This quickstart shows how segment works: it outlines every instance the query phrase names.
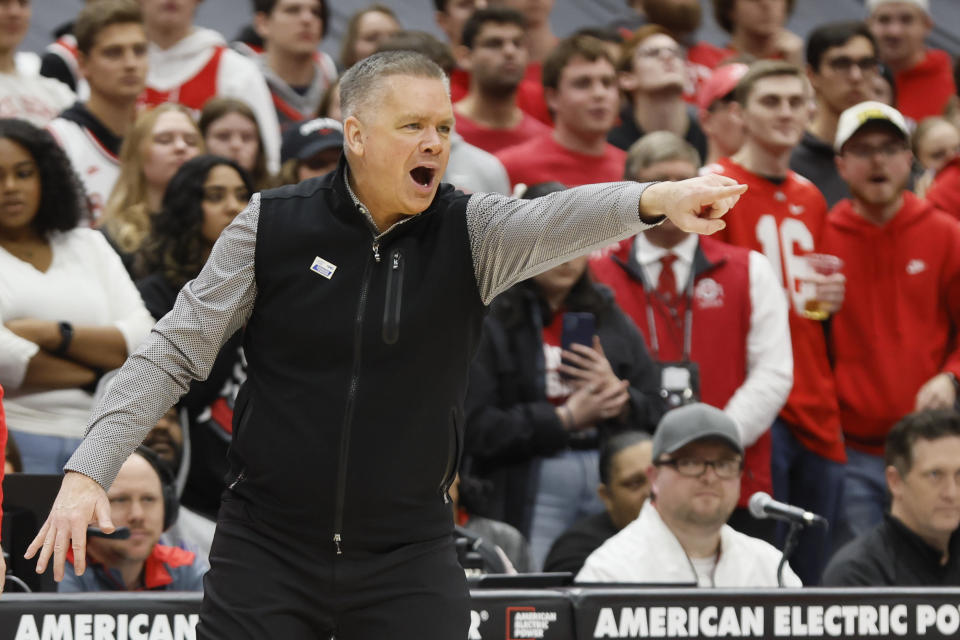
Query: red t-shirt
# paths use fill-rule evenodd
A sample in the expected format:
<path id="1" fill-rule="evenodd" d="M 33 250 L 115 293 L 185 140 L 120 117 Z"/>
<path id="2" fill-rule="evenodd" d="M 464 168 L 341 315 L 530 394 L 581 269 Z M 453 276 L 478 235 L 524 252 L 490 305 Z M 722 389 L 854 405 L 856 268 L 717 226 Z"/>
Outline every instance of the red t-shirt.
<path id="1" fill-rule="evenodd" d="M 918 122 L 928 116 L 941 115 L 950 97 L 956 93 L 950 56 L 944 51 L 936 49 L 928 49 L 924 60 L 914 67 L 897 73 L 895 77 L 897 96 L 897 107 L 903 115 Z"/>
<path id="2" fill-rule="evenodd" d="M 522 182 L 529 186 L 543 182 L 558 181 L 569 187 L 587 184 L 622 181 L 627 153 L 609 144 L 605 144 L 605 152 L 602 156 L 588 155 L 567 149 L 556 142 L 551 134 L 532 139 L 525 143 L 511 147 L 497 154 L 507 171 L 512 186 Z"/>
<path id="3" fill-rule="evenodd" d="M 955 220 L 907 191 L 902 207 L 888 223 L 879 226 L 856 213 L 850 200 L 840 201 L 830 212 L 822 239 L 822 251 L 842 257 L 847 280 L 844 305 L 831 322 L 832 350 L 842 424 L 848 446 L 876 455 L 882 455 L 887 432 L 899 419 L 914 409 L 917 392 L 928 380 L 944 370 L 960 376 L 960 354 L 956 346 L 957 328 L 960 323 L 960 227 Z"/>
<path id="4" fill-rule="evenodd" d="M 840 462 L 845 461 L 834 378 L 828 361 L 825 336 L 821 323 L 804 317 L 800 314 L 806 297 L 801 291 L 802 283 L 797 279 L 806 272 L 801 256 L 817 251 L 825 223 L 827 208 L 823 196 L 811 182 L 790 170 L 781 185 L 750 172 L 726 157 L 707 167 L 707 171 L 728 176 L 750 187 L 726 217 L 727 228 L 718 234 L 719 239 L 763 253 L 770 260 L 784 285 L 791 303 L 789 319 L 794 361 L 794 386 L 780 416 L 793 427 L 794 434 L 807 448 L 821 456 Z"/>
<path id="5" fill-rule="evenodd" d="M 456 112 L 456 130 L 467 142 L 488 152 L 496 154 L 506 148 L 520 144 L 537 137 L 550 134 L 551 128 L 528 114 L 524 113 L 520 122 L 515 127 L 495 129 L 484 126 L 462 114 Z"/>
<path id="6" fill-rule="evenodd" d="M 562 360 L 562 341 L 564 312 L 562 309 L 554 313 L 551 322 L 543 327 L 542 333 L 544 357 L 545 393 L 547 400 L 557 407 L 564 404 L 573 391 L 561 375 L 558 369 Z"/>

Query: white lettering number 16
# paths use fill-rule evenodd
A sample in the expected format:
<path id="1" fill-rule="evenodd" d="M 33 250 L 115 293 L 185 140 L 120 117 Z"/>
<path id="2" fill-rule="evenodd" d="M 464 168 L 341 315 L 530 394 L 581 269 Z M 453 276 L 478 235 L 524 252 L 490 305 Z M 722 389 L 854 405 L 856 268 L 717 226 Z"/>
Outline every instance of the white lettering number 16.
<path id="1" fill-rule="evenodd" d="M 756 228 L 757 239 L 763 248 L 763 252 L 772 264 L 794 307 L 795 313 L 802 314 L 805 300 L 809 298 L 812 292 L 804 291 L 804 288 L 811 288 L 815 285 L 805 283 L 798 283 L 796 279 L 808 273 L 803 256 L 796 253 L 798 249 L 806 253 L 814 251 L 813 236 L 803 222 L 795 218 L 785 218 L 778 227 L 776 219 L 773 215 L 767 214 L 759 218 Z"/>

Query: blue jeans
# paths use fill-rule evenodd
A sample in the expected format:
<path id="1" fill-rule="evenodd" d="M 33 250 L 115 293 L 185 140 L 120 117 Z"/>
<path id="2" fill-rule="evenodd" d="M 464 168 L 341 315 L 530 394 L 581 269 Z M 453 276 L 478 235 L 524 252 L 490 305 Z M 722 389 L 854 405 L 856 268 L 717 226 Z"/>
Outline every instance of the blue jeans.
<path id="1" fill-rule="evenodd" d="M 596 492 L 599 481 L 599 455 L 597 450 L 567 450 L 540 461 L 539 477 L 530 532 L 531 568 L 536 571 L 540 570 L 555 539 L 580 518 L 603 511 L 604 507 Z"/>
<path id="2" fill-rule="evenodd" d="M 779 418 L 772 425 L 772 456 L 771 460 L 772 480 L 775 498 L 821 515 L 829 521 L 831 530 L 837 529 L 844 484 L 844 465 L 822 457 L 809 450 L 794 436 L 788 423 Z M 790 564 L 806 586 L 818 585 L 822 572 L 833 551 L 832 538 L 833 532 L 820 527 L 808 527 L 800 532 L 799 543 L 789 559 Z M 783 525 L 778 527 L 778 542 L 781 549 L 785 540 L 788 527 Z"/>
<path id="3" fill-rule="evenodd" d="M 836 543 L 840 545 L 869 531 L 882 520 L 888 501 L 887 486 L 885 476 L 885 463 L 882 457 L 873 455 L 848 447 L 846 450 L 848 459 L 844 489 L 842 514 Z"/>
<path id="4" fill-rule="evenodd" d="M 26 432 L 10 430 L 9 435 L 16 443 L 21 455 L 24 472 L 36 474 L 62 474 L 64 466 L 83 438 L 74 438 L 33 434 Z"/>

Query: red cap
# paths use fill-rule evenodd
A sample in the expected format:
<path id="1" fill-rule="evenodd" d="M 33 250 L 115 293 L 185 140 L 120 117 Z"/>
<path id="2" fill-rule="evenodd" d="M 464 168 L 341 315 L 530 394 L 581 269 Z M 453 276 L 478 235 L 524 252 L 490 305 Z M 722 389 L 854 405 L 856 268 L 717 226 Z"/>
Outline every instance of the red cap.
<path id="1" fill-rule="evenodd" d="M 747 72 L 749 68 L 746 64 L 738 63 L 729 63 L 717 67 L 710 76 L 701 86 L 697 95 L 697 104 L 700 109 L 707 110 L 716 101 L 733 91 L 739 82 Z"/>

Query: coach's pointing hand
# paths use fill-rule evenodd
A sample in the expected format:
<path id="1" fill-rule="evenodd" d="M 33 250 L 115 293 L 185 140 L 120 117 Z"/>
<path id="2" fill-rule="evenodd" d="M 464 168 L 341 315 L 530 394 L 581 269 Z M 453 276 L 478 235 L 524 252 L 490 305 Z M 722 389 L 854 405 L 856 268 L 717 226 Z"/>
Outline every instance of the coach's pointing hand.
<path id="1" fill-rule="evenodd" d="M 645 220 L 664 215 L 672 221 L 681 230 L 703 234 L 711 234 L 723 229 L 725 224 L 720 218 L 735 205 L 740 195 L 746 191 L 747 187 L 727 177 L 712 174 L 681 181 L 655 183 L 645 190 L 640 201 L 640 217 Z"/>

